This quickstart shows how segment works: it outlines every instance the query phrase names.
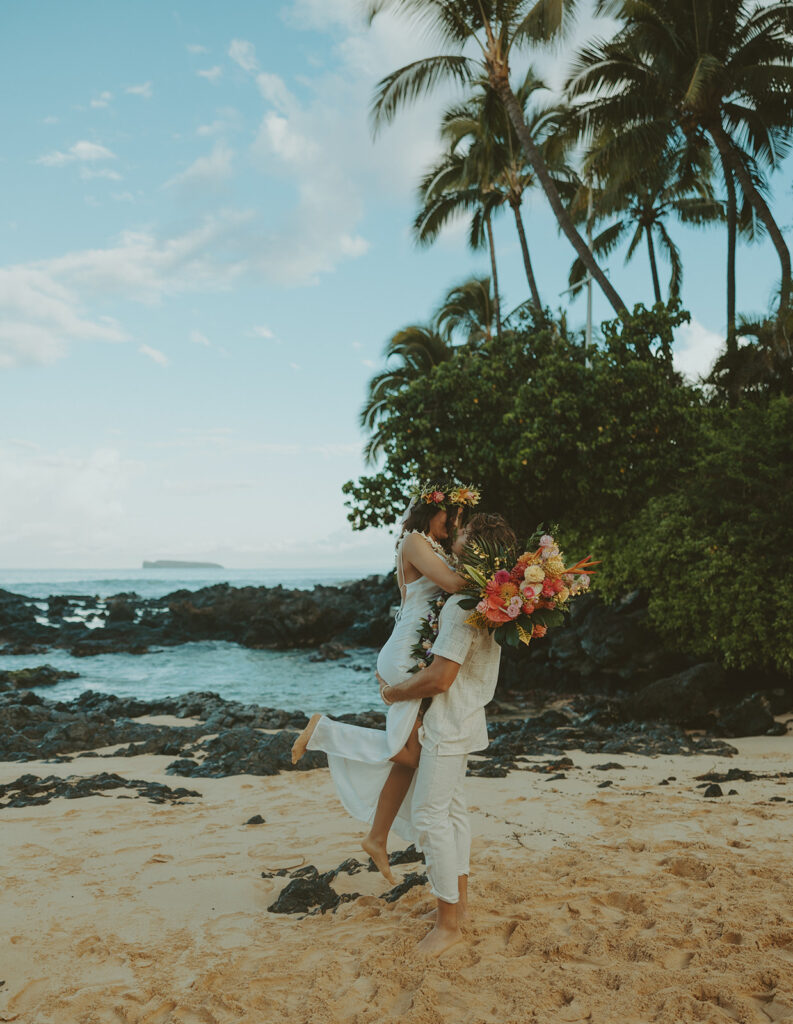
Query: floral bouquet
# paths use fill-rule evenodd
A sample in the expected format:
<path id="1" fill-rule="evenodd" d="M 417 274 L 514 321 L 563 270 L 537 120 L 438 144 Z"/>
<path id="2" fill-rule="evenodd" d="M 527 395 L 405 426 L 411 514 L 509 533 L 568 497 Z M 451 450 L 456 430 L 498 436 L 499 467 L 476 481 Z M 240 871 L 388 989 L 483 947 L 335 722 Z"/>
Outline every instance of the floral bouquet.
<path id="1" fill-rule="evenodd" d="M 563 624 L 564 613 L 573 597 L 589 588 L 594 562 L 589 556 L 568 567 L 552 535 L 543 534 L 535 551 L 526 551 L 514 562 L 514 554 L 482 543 L 475 538 L 465 548 L 458 571 L 470 581 L 464 592 L 472 594 L 460 601 L 461 607 L 473 610 L 466 623 L 493 632 L 498 644 L 517 647 L 521 643 L 528 645 L 533 638 L 543 637 L 548 629 Z"/>

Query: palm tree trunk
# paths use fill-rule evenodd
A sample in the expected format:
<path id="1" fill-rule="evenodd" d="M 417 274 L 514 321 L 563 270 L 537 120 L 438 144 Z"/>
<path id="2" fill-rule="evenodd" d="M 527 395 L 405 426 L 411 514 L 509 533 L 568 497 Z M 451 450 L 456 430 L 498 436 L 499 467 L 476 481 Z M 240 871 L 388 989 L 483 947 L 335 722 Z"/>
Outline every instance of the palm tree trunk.
<path id="1" fill-rule="evenodd" d="M 522 112 L 509 82 L 508 71 L 504 63 L 488 60 L 489 75 L 492 86 L 502 101 L 528 158 L 544 191 L 559 225 L 580 259 L 600 288 L 617 314 L 628 313 L 627 307 L 600 267 L 575 226 L 561 199 L 543 158 L 525 122 Z"/>
<path id="2" fill-rule="evenodd" d="M 520 210 L 520 199 L 510 199 L 510 203 L 514 214 L 523 257 L 524 265 L 533 303 L 538 310 L 542 310 L 542 304 L 537 287 L 529 252 L 522 217 Z"/>
<path id="3" fill-rule="evenodd" d="M 727 272 L 726 291 L 727 305 L 727 354 L 732 356 L 737 349 L 736 326 L 736 254 L 737 232 L 737 205 L 735 183 L 732 171 L 723 162 L 723 170 L 727 194 Z"/>
<path id="4" fill-rule="evenodd" d="M 650 224 L 645 224 L 645 232 L 648 248 L 655 298 L 656 303 L 662 303 L 662 299 L 658 275 L 657 266 L 652 235 L 652 228 Z"/>
<path id="5" fill-rule="evenodd" d="M 789 353 L 790 342 L 786 335 L 785 326 L 790 301 L 791 285 L 791 259 L 789 249 L 768 205 L 757 189 L 744 163 L 737 152 L 729 136 L 720 123 L 710 123 L 708 129 L 718 149 L 723 165 L 732 172 L 740 183 L 744 195 L 749 201 L 766 227 L 777 251 L 781 269 L 781 278 L 777 328 L 785 341 Z"/>
<path id="6" fill-rule="evenodd" d="M 487 231 L 491 263 L 491 272 L 493 288 L 494 304 L 494 309 L 496 324 L 496 332 L 499 342 L 502 338 L 499 290 L 496 258 L 491 217 L 488 212 L 485 221 Z"/>

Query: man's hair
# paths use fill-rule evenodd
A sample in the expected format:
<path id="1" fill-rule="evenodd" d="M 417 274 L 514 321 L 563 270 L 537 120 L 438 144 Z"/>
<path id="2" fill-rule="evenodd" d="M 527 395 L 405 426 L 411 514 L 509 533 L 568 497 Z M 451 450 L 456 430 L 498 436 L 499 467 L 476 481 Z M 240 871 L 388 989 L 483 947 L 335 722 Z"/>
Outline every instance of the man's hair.
<path id="1" fill-rule="evenodd" d="M 488 543 L 502 547 L 516 552 L 518 544 L 515 533 L 503 516 L 496 513 L 475 513 L 466 524 L 469 539 L 478 538 Z"/>

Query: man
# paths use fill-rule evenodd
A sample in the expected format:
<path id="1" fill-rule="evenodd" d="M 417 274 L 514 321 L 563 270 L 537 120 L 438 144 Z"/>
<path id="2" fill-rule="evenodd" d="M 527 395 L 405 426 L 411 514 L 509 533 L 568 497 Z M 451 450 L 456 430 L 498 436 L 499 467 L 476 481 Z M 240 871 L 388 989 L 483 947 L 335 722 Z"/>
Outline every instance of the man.
<path id="1" fill-rule="evenodd" d="M 501 650 L 489 631 L 465 624 L 470 612 L 460 607 L 461 594 L 450 597 L 440 614 L 438 635 L 432 647 L 433 660 L 429 666 L 394 687 L 381 682 L 381 695 L 385 703 L 428 697 L 433 698 L 418 734 L 421 752 L 412 801 L 412 817 L 426 861 L 430 889 L 438 901 L 434 927 L 418 946 L 418 952 L 435 958 L 462 939 L 461 925 L 467 913 L 467 886 L 469 870 L 470 832 L 463 787 L 469 753 L 485 749 L 489 743 L 484 709 L 495 693 Z M 455 540 L 454 551 L 458 554 L 470 536 L 515 549 L 516 536 L 501 515 L 477 514 Z"/>

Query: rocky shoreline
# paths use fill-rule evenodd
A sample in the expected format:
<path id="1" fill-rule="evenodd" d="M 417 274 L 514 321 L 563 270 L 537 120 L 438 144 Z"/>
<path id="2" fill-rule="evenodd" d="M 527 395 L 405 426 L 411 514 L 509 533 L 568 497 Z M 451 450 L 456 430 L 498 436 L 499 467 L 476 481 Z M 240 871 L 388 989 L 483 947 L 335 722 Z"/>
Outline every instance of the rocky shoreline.
<path id="1" fill-rule="evenodd" d="M 150 600 L 126 592 L 106 599 L 58 595 L 41 602 L 0 589 L 0 655 L 44 654 L 61 648 L 78 657 L 119 652 L 141 654 L 153 649 L 202 640 L 223 640 L 258 649 L 307 649 L 312 660 L 344 659 L 348 647 L 381 647 L 393 628 L 393 608 L 399 597 L 392 573 L 334 586 L 317 586 L 310 590 L 289 590 L 282 587 L 232 587 L 224 583 L 194 591 L 182 590 Z M 775 717 L 793 712 L 793 679 L 762 670 L 730 671 L 662 644 L 648 622 L 646 594 L 637 591 L 610 605 L 591 594 L 575 601 L 567 624 L 527 649 L 504 651 L 498 694 L 516 693 L 535 705 L 566 693 L 599 700 L 596 716 L 613 731 L 624 722 L 662 724 L 724 736 L 778 734 L 786 728 Z M 0 673 L 0 692 L 58 683 L 58 670 L 44 666 Z"/>

